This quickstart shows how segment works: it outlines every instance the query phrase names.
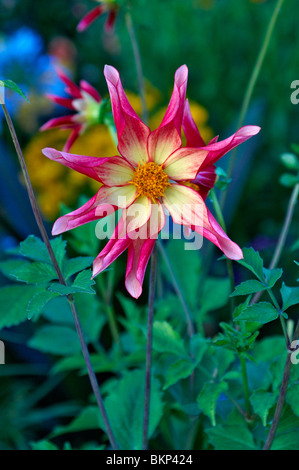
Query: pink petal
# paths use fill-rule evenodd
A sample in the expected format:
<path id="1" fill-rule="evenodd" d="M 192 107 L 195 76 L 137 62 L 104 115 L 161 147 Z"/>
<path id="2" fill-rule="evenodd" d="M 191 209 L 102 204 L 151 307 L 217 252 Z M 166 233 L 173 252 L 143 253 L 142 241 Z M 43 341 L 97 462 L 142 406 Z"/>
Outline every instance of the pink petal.
<path id="1" fill-rule="evenodd" d="M 95 99 L 98 103 L 101 102 L 101 97 L 97 90 L 86 81 L 85 80 L 81 80 L 80 82 L 80 86 L 82 90 L 83 90 Z"/>
<path id="2" fill-rule="evenodd" d="M 202 167 L 207 167 L 214 163 L 218 160 L 228 152 L 237 146 L 246 141 L 253 136 L 259 133 L 261 127 L 248 125 L 241 128 L 234 134 L 228 138 L 222 141 L 208 144 L 205 149 L 209 151 L 208 155 Z"/>
<path id="3" fill-rule="evenodd" d="M 67 87 L 66 91 L 72 96 L 75 98 L 81 98 L 81 93 L 80 89 L 64 72 L 61 68 L 56 66 L 55 68 L 58 75 L 61 80 Z"/>
<path id="4" fill-rule="evenodd" d="M 163 167 L 164 172 L 168 175 L 170 179 L 177 181 L 194 179 L 196 176 L 200 167 L 204 161 L 208 153 L 208 152 L 202 149 L 185 147 L 177 150 L 170 155 L 166 160 Z"/>
<path id="5" fill-rule="evenodd" d="M 67 125 L 73 125 L 73 115 L 67 115 L 69 116 L 64 116 L 56 118 L 51 119 L 44 124 L 40 129 L 42 131 L 47 130 L 51 128 L 59 127 Z"/>
<path id="6" fill-rule="evenodd" d="M 190 181 L 190 182 L 198 185 L 199 186 L 200 194 L 203 198 L 205 200 L 210 190 L 214 187 L 217 176 L 215 170 L 215 166 L 211 165 L 198 173 L 195 179 Z"/>
<path id="7" fill-rule="evenodd" d="M 183 122 L 183 128 L 187 141 L 186 146 L 189 147 L 203 147 L 206 145 L 200 134 L 200 133 L 195 123 L 190 110 L 190 107 L 188 99 L 187 99 L 185 103 L 184 109 Z"/>
<path id="8" fill-rule="evenodd" d="M 76 126 L 73 131 L 68 138 L 64 146 L 63 151 L 65 152 L 69 152 L 70 149 L 79 136 L 80 134 L 81 128 L 80 124 L 79 126 Z"/>
<path id="9" fill-rule="evenodd" d="M 81 173 L 94 179 L 99 182 L 101 181 L 97 173 L 97 168 L 102 164 L 106 162 L 110 158 L 91 157 L 79 155 L 69 154 L 71 153 L 61 152 L 52 148 L 46 148 L 42 150 L 44 155 L 50 159 L 58 162 Z"/>
<path id="10" fill-rule="evenodd" d="M 57 235 L 89 222 L 102 218 L 112 213 L 116 210 L 115 206 L 109 204 L 101 205 L 100 200 L 101 193 L 101 187 L 96 195 L 80 208 L 72 212 L 57 219 L 53 227 L 52 232 L 53 235 Z"/>
<path id="11" fill-rule="evenodd" d="M 206 209 L 205 220 L 203 226 L 194 226 L 190 228 L 201 234 L 208 239 L 220 249 L 224 253 L 227 258 L 234 260 L 238 260 L 243 258 L 243 254 L 241 248 L 227 236 L 208 209 Z"/>
<path id="12" fill-rule="evenodd" d="M 141 227 L 145 225 L 151 216 L 152 208 L 152 202 L 148 197 L 144 196 L 139 196 L 132 205 L 129 206 L 124 213 L 124 217 L 126 217 L 126 226 L 128 232 L 133 232 Z"/>
<path id="13" fill-rule="evenodd" d="M 121 155 L 123 156 L 131 163 L 135 166 L 140 162 L 148 160 L 147 147 L 147 143 L 150 132 L 149 128 L 142 122 L 131 106 L 124 92 L 120 79 L 118 71 L 114 67 L 105 65 L 104 74 L 106 78 L 111 100 L 113 115 L 118 137 L 118 149 Z"/>
<path id="14" fill-rule="evenodd" d="M 69 98 L 64 98 L 51 94 L 46 94 L 47 98 L 59 105 L 73 110 L 75 109 L 73 106 L 73 100 Z"/>
<path id="15" fill-rule="evenodd" d="M 92 10 L 81 20 L 77 26 L 77 31 L 81 32 L 85 30 L 87 28 L 100 16 L 105 12 L 107 8 L 103 5 L 101 5 L 96 7 Z"/>
<path id="16" fill-rule="evenodd" d="M 173 92 L 166 112 L 161 124 L 156 130 L 152 132 L 149 138 L 149 150 L 150 160 L 154 161 L 158 164 L 163 164 L 167 157 L 181 146 L 181 130 L 184 106 L 186 92 L 188 73 L 187 65 L 183 65 L 176 71 Z"/>
<path id="17" fill-rule="evenodd" d="M 129 246 L 128 251 L 128 257 L 126 275 L 126 279 L 125 283 L 127 290 L 131 296 L 137 299 L 141 295 L 142 291 L 142 286 L 147 265 L 153 249 L 156 239 L 145 239 L 145 240 L 138 238 L 132 242 Z"/>
<path id="18" fill-rule="evenodd" d="M 107 19 L 105 23 L 105 31 L 111 34 L 114 30 L 116 20 L 117 16 L 117 9 L 113 8 L 115 9 L 111 9 L 108 15 Z"/>
<path id="19" fill-rule="evenodd" d="M 169 212 L 175 224 L 190 226 L 195 225 L 202 226 L 205 209 L 205 205 L 201 196 L 195 191 L 189 187 L 178 184 L 173 184 L 164 191 L 164 197 L 162 197 L 162 202 Z"/>
<path id="20" fill-rule="evenodd" d="M 102 183 L 108 186 L 121 186 L 127 184 L 132 180 L 134 173 L 134 169 L 124 158 L 116 156 L 117 157 L 111 157 L 97 169 L 97 174 L 99 178 Z"/>

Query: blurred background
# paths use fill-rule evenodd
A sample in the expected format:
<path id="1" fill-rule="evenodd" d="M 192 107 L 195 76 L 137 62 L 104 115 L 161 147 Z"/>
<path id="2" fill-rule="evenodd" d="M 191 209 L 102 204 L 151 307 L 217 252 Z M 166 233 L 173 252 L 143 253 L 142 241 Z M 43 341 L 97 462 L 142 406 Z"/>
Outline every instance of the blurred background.
<path id="1" fill-rule="evenodd" d="M 53 222 L 61 210 L 61 204 L 72 209 L 78 208 L 79 198 L 93 196 L 98 186 L 87 179 L 45 158 L 40 151 L 44 146 L 62 149 L 70 130 L 53 129 L 41 132 L 40 127 L 49 119 L 66 115 L 65 109 L 49 100 L 45 93 L 65 96 L 64 85 L 58 77 L 54 67 L 60 66 L 76 84 L 83 79 L 93 85 L 104 98 L 108 96 L 103 70 L 105 64 L 113 65 L 119 70 L 125 90 L 133 107 L 140 113 L 135 63 L 122 9 L 120 9 L 113 34 L 107 34 L 104 28 L 105 14 L 83 33 L 78 33 L 75 28 L 83 16 L 96 5 L 92 0 L 52 0 L 48 2 L 32 0 L 0 0 L 0 79 L 10 79 L 17 83 L 29 99 L 30 103 L 6 89 L 6 103 L 13 119 L 47 228 L 50 233 Z M 175 70 L 184 63 L 189 67 L 188 96 L 196 122 L 206 143 L 214 136 L 219 135 L 221 140 L 235 132 L 244 94 L 267 28 L 276 0 L 132 0 L 131 5 L 136 34 L 139 42 L 146 85 L 146 95 L 151 127 L 155 129 L 160 123 L 172 89 Z M 279 179 L 284 170 L 280 160 L 280 154 L 291 151 L 291 143 L 299 143 L 299 106 L 291 103 L 291 82 L 299 78 L 299 40 L 297 18 L 298 0 L 287 0 L 283 6 L 244 123 L 262 126 L 260 134 L 239 148 L 224 211 L 229 234 L 241 247 L 252 246 L 263 254 L 266 264 L 270 259 L 284 219 L 291 189 L 280 184 Z M 38 234 L 4 117 L 0 109 L 0 259 L 5 257 L 5 251 L 15 246 L 30 234 Z M 95 125 L 82 134 L 71 149 L 72 153 L 99 156 L 113 155 L 116 151 L 108 131 L 101 125 Z M 287 250 L 298 240 L 299 218 L 297 212 L 287 242 Z M 288 279 L 294 280 L 295 266 L 290 255 L 281 261 Z M 229 155 L 217 163 L 225 170 L 229 159 Z M 7 278 L 0 276 L 0 285 L 8 284 Z M 34 353 L 21 349 L 18 356 Z M 23 334 L 23 330 L 9 332 L 14 335 Z M 17 437 L 22 445 L 21 432 Z M 39 358 L 41 365 L 45 359 Z"/>

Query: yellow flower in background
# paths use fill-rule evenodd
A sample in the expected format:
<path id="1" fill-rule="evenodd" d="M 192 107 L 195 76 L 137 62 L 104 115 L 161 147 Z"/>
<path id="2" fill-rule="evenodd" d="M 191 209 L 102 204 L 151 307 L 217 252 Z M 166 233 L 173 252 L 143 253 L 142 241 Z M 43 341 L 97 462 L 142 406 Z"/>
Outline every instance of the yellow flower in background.
<path id="1" fill-rule="evenodd" d="M 206 143 L 210 141 L 214 136 L 212 128 L 207 124 L 209 117 L 209 113 L 204 107 L 197 103 L 193 101 L 189 101 L 189 103 L 192 115 L 197 126 L 203 139 Z M 152 117 L 150 120 L 150 126 L 152 130 L 158 127 L 165 113 L 166 107 L 162 107 Z M 183 145 L 185 145 L 185 138 L 186 137 L 182 136 Z"/>
<path id="2" fill-rule="evenodd" d="M 24 150 L 24 154 L 32 184 L 37 194 L 38 201 L 44 216 L 50 221 L 59 215 L 59 206 L 61 202 L 68 205 L 73 205 L 84 187 L 88 188 L 92 190 L 99 189 L 99 184 L 83 175 L 72 171 L 65 167 L 57 165 L 53 161 L 42 158 L 41 148 L 51 146 L 62 149 L 69 135 L 70 131 L 66 130 L 52 129 L 35 135 Z M 99 157 L 104 156 L 113 156 L 118 154 L 117 150 L 114 144 L 107 128 L 103 125 L 94 125 L 78 138 L 72 147 L 72 153 L 80 155 L 85 154 L 88 148 L 89 155 Z"/>
<path id="3" fill-rule="evenodd" d="M 153 111 L 156 106 L 162 101 L 162 95 L 160 91 L 148 82 L 145 82 L 145 98 L 147 109 L 149 112 Z M 140 97 L 136 93 L 126 90 L 125 91 L 126 95 L 131 105 L 138 115 L 142 115 L 142 106 Z"/>

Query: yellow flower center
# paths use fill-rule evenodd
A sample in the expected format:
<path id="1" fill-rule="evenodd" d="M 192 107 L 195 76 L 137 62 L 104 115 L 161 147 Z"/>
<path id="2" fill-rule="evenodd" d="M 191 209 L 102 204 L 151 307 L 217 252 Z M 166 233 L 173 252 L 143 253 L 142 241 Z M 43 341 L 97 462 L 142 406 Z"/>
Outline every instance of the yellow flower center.
<path id="1" fill-rule="evenodd" d="M 162 165 L 159 165 L 153 162 L 146 163 L 139 164 L 135 170 L 133 178 L 130 184 L 134 184 L 138 192 L 138 196 L 145 196 L 151 199 L 155 203 L 159 197 L 164 196 L 164 192 L 167 187 L 171 186 L 168 175 L 162 170 Z"/>

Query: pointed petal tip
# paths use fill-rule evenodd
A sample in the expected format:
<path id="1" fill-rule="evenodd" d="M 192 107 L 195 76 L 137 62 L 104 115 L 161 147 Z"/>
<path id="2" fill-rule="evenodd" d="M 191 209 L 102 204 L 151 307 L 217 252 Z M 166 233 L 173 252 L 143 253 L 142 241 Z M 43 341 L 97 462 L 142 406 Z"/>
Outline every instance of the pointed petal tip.
<path id="1" fill-rule="evenodd" d="M 175 73 L 175 81 L 178 87 L 182 86 L 183 83 L 187 80 L 188 76 L 188 67 L 185 65 L 183 65 L 177 69 Z"/>
<path id="2" fill-rule="evenodd" d="M 137 299 L 141 296 L 142 292 L 142 287 L 139 281 L 135 278 L 129 279 L 131 278 L 127 278 L 125 282 L 125 285 L 128 292 L 133 298 Z"/>
<path id="3" fill-rule="evenodd" d="M 115 67 L 106 64 L 104 67 L 104 75 L 106 79 L 107 80 L 111 82 L 112 84 L 116 86 L 116 85 L 119 80 L 119 73 Z"/>

